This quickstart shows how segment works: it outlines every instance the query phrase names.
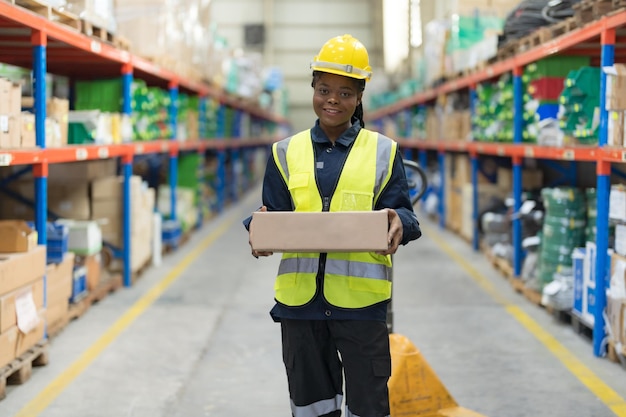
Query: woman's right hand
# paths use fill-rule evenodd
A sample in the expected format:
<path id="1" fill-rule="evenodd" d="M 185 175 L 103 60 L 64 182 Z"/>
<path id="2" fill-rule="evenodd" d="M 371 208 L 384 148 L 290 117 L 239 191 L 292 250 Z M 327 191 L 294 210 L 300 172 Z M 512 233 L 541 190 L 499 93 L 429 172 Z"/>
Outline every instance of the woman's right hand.
<path id="1" fill-rule="evenodd" d="M 252 249 L 252 257 L 253 256 L 258 259 L 260 257 L 265 257 L 273 255 L 273 252 L 267 251 L 259 251 Z M 262 206 L 258 211 L 262 212 L 266 212 L 267 211 L 267 207 L 266 206 Z M 253 221 L 250 223 L 249 230 L 249 234 L 250 234 L 253 227 L 254 222 Z M 251 247 L 252 248 L 252 246 L 249 238 L 249 243 Z"/>

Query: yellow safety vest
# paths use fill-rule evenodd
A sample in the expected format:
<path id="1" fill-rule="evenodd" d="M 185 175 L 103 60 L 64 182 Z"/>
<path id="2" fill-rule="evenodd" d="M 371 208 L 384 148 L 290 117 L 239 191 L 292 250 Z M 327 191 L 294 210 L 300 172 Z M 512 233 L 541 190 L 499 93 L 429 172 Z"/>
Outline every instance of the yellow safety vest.
<path id="1" fill-rule="evenodd" d="M 361 129 L 349 153 L 330 203 L 330 211 L 371 211 L 390 178 L 398 144 L 387 137 L 371 131 Z M 330 304 L 342 308 L 364 308 L 391 298 L 391 257 L 370 252 L 352 253 L 327 253 L 322 294 Z M 287 185 L 296 211 L 322 212 L 323 202 L 316 183 L 316 165 L 311 134 L 306 130 L 274 144 L 272 149 L 275 162 Z M 288 306 L 303 306 L 313 299 L 317 291 L 316 278 L 319 267 L 319 253 L 283 253 L 275 285 L 275 297 L 278 302 Z"/>

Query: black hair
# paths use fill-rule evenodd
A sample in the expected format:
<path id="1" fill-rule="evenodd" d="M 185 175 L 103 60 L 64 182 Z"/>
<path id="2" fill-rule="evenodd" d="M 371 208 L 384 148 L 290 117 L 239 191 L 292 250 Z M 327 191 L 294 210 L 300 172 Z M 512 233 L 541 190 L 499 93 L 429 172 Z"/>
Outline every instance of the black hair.
<path id="1" fill-rule="evenodd" d="M 357 106 L 351 118 L 351 122 L 359 121 L 362 128 L 364 128 L 365 124 L 363 119 L 364 113 L 363 109 L 362 100 Z M 366 83 L 366 79 L 353 79 L 358 92 L 361 93 L 365 90 Z M 312 80 L 311 87 L 314 88 L 317 81 L 321 75 L 321 71 L 313 71 L 312 76 Z"/>

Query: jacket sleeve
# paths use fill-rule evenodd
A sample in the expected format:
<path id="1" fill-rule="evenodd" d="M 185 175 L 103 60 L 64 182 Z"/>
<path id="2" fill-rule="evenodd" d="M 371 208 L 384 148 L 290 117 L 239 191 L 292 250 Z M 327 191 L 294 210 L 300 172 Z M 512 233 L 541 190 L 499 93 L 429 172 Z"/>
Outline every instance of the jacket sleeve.
<path id="1" fill-rule="evenodd" d="M 262 204 L 267 207 L 267 211 L 293 211 L 293 206 L 290 193 L 280 172 L 274 160 L 273 156 L 270 155 L 267 163 L 263 182 L 262 199 Z M 249 230 L 249 226 L 252 219 L 252 215 L 243 221 L 245 228 Z"/>
<path id="2" fill-rule="evenodd" d="M 405 245 L 409 242 L 417 239 L 421 236 L 421 232 L 417 218 L 410 200 L 406 175 L 400 152 L 397 150 L 390 179 L 375 205 L 375 210 L 380 210 L 386 208 L 391 208 L 395 210 L 399 216 L 403 226 L 403 238 L 401 244 Z"/>

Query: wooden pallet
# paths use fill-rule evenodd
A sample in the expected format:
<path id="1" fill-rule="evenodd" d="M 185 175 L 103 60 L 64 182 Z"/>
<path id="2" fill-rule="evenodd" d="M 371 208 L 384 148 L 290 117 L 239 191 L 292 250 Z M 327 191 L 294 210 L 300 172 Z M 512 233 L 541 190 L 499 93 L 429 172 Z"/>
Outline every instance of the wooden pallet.
<path id="1" fill-rule="evenodd" d="M 524 287 L 524 283 L 521 278 L 518 278 L 511 276 L 508 280 L 512 287 L 516 292 L 521 294 L 523 291 Z"/>
<path id="2" fill-rule="evenodd" d="M 131 272 L 131 281 L 133 284 L 149 269 L 152 265 L 152 256 L 150 256 L 144 264 L 134 271 Z"/>
<path id="3" fill-rule="evenodd" d="M 553 25 L 548 26 L 546 29 L 549 30 L 551 39 L 557 38 L 567 33 L 572 31 L 578 27 L 577 21 L 575 17 L 570 17 L 559 22 Z"/>
<path id="4" fill-rule="evenodd" d="M 519 44 L 518 40 L 512 40 L 498 48 L 496 56 L 498 60 L 508 59 L 516 55 L 519 48 Z"/>
<path id="5" fill-rule="evenodd" d="M 544 307 L 542 303 L 541 302 L 542 296 L 541 292 L 538 291 L 527 287 L 522 288 L 522 293 L 526 299 L 530 301 L 532 303 L 540 307 Z"/>
<path id="6" fill-rule="evenodd" d="M 545 306 L 546 311 L 554 318 L 557 322 L 565 324 L 571 324 L 571 310 L 563 310 L 557 309 L 551 306 Z"/>
<path id="7" fill-rule="evenodd" d="M 613 9 L 616 10 L 623 8 L 626 8 L 626 0 L 612 0 Z"/>
<path id="8" fill-rule="evenodd" d="M 12 4 L 29 10 L 37 14 L 42 16 L 51 21 L 62 24 L 79 32 L 81 31 L 81 20 L 75 14 L 53 8 L 47 3 L 36 0 L 11 0 Z"/>
<path id="9" fill-rule="evenodd" d="M 31 375 L 33 366 L 44 366 L 48 364 L 48 341 L 43 341 L 30 348 L 29 350 L 0 369 L 0 400 L 6 398 L 6 385 L 18 385 L 27 381 Z"/>
<path id="10" fill-rule="evenodd" d="M 621 364 L 626 369 L 626 347 L 622 346 L 620 351 L 617 350 L 616 344 L 613 340 L 609 340 L 607 348 L 607 355 L 608 359 L 612 362 Z"/>
<path id="11" fill-rule="evenodd" d="M 523 52 L 532 49 L 541 45 L 548 41 L 552 38 L 552 33 L 548 28 L 542 27 L 536 30 L 530 34 L 520 39 L 519 40 L 518 52 Z"/>
<path id="12" fill-rule="evenodd" d="M 97 39 L 100 41 L 108 43 L 112 45 L 121 50 L 130 51 L 130 41 L 126 38 L 119 36 L 117 36 L 106 29 L 96 25 L 89 21 L 82 18 L 81 23 L 82 33 L 86 35 Z"/>
<path id="13" fill-rule="evenodd" d="M 589 341 L 593 341 L 593 327 L 589 325 L 589 324 L 582 320 L 582 318 L 577 315 L 572 313 L 571 316 L 571 322 L 573 330 L 578 334 L 583 336 L 589 340 Z"/>
<path id="14" fill-rule="evenodd" d="M 574 17 L 579 26 L 585 25 L 601 18 L 614 10 L 613 0 L 584 0 L 573 5 L 572 7 L 574 11 Z"/>
<path id="15" fill-rule="evenodd" d="M 507 260 L 494 255 L 489 247 L 483 243 L 481 243 L 481 250 L 487 259 L 492 265 L 492 266 L 502 274 L 505 279 L 511 279 L 513 276 L 513 271 L 512 267 Z"/>
<path id="16" fill-rule="evenodd" d="M 86 296 L 79 301 L 75 303 L 70 304 L 68 311 L 68 322 L 81 317 L 91 306 L 106 297 L 108 294 L 113 292 L 122 287 L 122 276 L 119 274 L 113 274 L 107 279 L 102 280 L 96 288 L 86 294 Z"/>

